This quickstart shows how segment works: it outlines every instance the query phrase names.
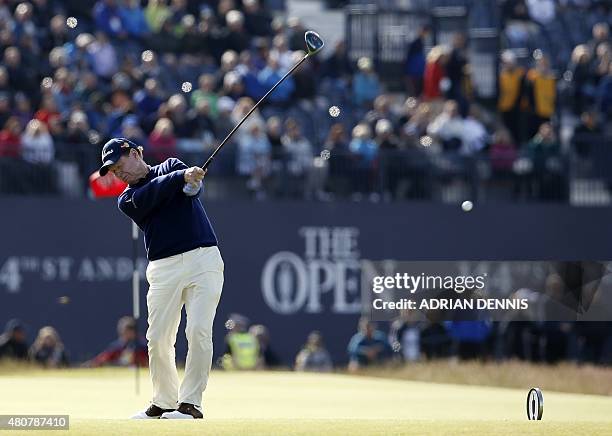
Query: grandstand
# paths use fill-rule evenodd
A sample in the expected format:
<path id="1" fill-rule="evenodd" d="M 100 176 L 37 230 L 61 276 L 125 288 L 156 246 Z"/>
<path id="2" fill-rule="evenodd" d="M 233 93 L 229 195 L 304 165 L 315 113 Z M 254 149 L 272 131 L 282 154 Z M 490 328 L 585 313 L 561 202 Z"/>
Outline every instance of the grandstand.
<path id="1" fill-rule="evenodd" d="M 316 62 L 301 68 L 256 115 L 260 138 L 244 127 L 211 170 L 207 198 L 234 196 L 260 199 L 305 198 L 323 201 L 339 200 L 459 202 L 467 198 L 481 202 L 553 202 L 577 205 L 608 205 L 611 180 L 605 167 L 610 158 L 606 145 L 610 140 L 610 65 L 609 4 L 595 1 L 551 1 L 421 0 L 328 2 L 308 1 L 175 1 L 171 2 L 109 1 L 62 2 L 43 0 L 30 3 L 9 1 L 1 7 L 2 49 L 0 76 L 0 194 L 9 195 L 91 196 L 90 178 L 97 168 L 100 146 L 110 137 L 124 135 L 139 142 L 152 162 L 175 153 L 191 164 L 201 163 L 248 107 L 296 60 L 295 51 L 303 50 L 301 36 L 304 29 L 319 26 L 329 45 Z M 535 74 L 537 63 L 550 65 L 544 75 L 554 79 L 551 108 L 540 114 L 533 80 L 524 80 L 516 100 L 517 122 L 509 126 L 500 110 L 501 54 L 505 52 L 527 74 Z M 450 80 L 450 88 L 433 97 L 423 96 L 410 80 L 422 81 L 426 70 L 418 65 L 434 46 L 446 51 L 441 77 Z M 460 123 L 468 121 L 470 139 L 455 136 L 445 128 L 433 134 L 430 128 L 448 100 L 459 101 Z M 541 123 L 551 121 L 553 152 L 541 154 L 534 139 Z M 422 51 L 410 60 L 409 50 L 422 27 L 428 27 Z M 572 53 L 585 47 L 588 66 L 578 66 Z M 327 109 L 334 104 L 341 109 L 339 118 L 330 117 Z M 303 157 L 310 162 L 296 170 L 292 162 Z M 318 157 L 323 150 L 330 150 L 330 160 Z M 292 189 L 279 189 L 288 179 Z M 260 142 L 264 152 L 252 153 Z M 453 44 L 460 33 L 465 41 Z M 589 127 L 580 121 L 589 116 Z"/>

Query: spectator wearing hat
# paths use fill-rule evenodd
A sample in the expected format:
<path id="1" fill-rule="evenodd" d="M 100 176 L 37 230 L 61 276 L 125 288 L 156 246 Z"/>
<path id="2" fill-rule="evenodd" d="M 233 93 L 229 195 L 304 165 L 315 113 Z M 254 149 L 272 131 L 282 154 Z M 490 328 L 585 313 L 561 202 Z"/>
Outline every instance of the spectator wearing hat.
<path id="1" fill-rule="evenodd" d="M 4 358 L 22 360 L 26 360 L 28 357 L 28 348 L 26 338 L 25 325 L 18 319 L 11 319 L 6 324 L 4 332 L 0 337 L 0 359 Z"/>

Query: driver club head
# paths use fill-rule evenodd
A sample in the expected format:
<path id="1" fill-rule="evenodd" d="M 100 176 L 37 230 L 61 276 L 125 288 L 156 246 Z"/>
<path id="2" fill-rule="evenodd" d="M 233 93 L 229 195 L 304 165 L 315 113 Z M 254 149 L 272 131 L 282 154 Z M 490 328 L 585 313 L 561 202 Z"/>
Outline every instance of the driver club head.
<path id="1" fill-rule="evenodd" d="M 324 45 L 324 42 L 320 36 L 316 32 L 312 31 L 306 31 L 304 36 L 307 49 L 309 55 L 313 55 L 322 49 Z"/>

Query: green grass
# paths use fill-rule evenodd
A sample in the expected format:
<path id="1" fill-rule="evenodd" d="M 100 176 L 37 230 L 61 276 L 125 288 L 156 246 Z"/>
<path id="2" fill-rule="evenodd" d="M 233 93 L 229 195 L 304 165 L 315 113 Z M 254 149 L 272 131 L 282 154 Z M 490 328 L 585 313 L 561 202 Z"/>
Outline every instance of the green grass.
<path id="1" fill-rule="evenodd" d="M 419 382 L 337 374 L 305 374 L 285 372 L 231 373 L 213 371 L 205 397 L 205 420 L 192 422 L 162 421 L 137 422 L 124 420 L 149 402 L 151 388 L 147 372 L 141 371 L 141 394 L 134 393 L 134 371 L 126 369 L 77 369 L 48 371 L 39 370 L 4 372 L 0 376 L 0 414 L 69 414 L 71 418 L 71 434 L 155 435 L 218 434 L 311 434 L 410 434 L 421 435 L 454 434 L 493 434 L 497 435 L 540 434 L 594 435 L 612 433 L 612 397 L 551 392 L 543 385 L 545 401 L 544 420 L 540 422 L 528 422 L 524 414 L 527 390 Z M 49 434 L 63 434 L 55 430 Z"/>

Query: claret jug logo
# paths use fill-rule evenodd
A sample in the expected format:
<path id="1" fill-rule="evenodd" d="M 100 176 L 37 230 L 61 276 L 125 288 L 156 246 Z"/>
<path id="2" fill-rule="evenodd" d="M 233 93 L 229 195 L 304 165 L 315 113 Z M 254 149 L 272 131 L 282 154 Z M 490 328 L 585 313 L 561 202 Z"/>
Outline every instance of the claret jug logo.
<path id="1" fill-rule="evenodd" d="M 360 288 L 360 266 L 358 241 L 359 229 L 352 227 L 301 227 L 298 232 L 304 243 L 304 252 L 300 254 L 288 251 L 277 252 L 265 262 L 261 276 L 261 285 L 264 301 L 275 312 L 281 314 L 292 314 L 297 312 L 314 313 L 359 313 L 361 309 Z"/>

